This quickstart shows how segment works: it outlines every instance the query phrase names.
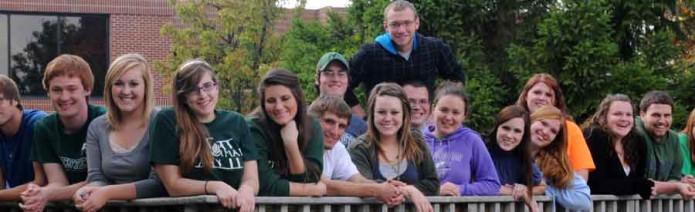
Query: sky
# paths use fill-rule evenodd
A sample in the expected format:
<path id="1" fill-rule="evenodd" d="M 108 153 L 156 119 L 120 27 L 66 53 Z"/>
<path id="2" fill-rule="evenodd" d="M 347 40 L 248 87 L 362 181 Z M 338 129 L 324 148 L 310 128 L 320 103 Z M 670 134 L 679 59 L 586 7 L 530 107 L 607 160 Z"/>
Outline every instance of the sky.
<path id="1" fill-rule="evenodd" d="M 317 9 L 328 6 L 337 7 L 347 7 L 351 2 L 351 0 L 305 0 L 307 1 L 306 5 L 306 9 Z M 298 0 L 286 0 L 284 4 L 282 4 L 282 7 L 288 8 L 292 8 L 296 6 L 298 4 Z"/>

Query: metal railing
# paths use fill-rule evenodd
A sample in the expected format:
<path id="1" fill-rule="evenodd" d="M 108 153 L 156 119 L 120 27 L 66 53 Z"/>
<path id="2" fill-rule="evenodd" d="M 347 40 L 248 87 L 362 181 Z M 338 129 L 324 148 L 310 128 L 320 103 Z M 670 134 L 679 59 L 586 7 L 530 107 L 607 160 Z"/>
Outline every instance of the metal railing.
<path id="1" fill-rule="evenodd" d="M 373 198 L 335 197 L 256 197 L 256 212 L 269 212 L 273 211 L 286 212 L 367 212 L 373 211 L 384 212 L 398 212 L 415 211 L 414 206 L 408 203 L 390 208 Z M 228 211 L 219 204 L 216 196 L 199 196 L 168 198 L 153 198 L 128 201 L 112 201 L 107 204 L 102 211 L 134 212 L 207 212 Z M 630 196 L 593 195 L 593 211 L 602 212 L 695 212 L 695 202 L 691 200 L 684 200 L 679 196 L 661 196 L 648 200 L 642 200 L 638 195 Z M 462 197 L 434 197 L 428 197 L 435 212 L 524 212 L 528 210 L 522 202 L 516 201 L 508 196 L 500 196 L 480 197 L 476 196 Z M 548 196 L 535 196 L 536 200 L 543 211 L 556 211 L 560 212 L 568 211 L 555 204 Z M 60 202 L 58 203 L 50 203 L 45 209 L 49 212 L 68 212 L 77 211 L 71 202 Z M 0 211 L 15 212 L 21 211 L 16 203 L 12 202 L 0 203 Z"/>

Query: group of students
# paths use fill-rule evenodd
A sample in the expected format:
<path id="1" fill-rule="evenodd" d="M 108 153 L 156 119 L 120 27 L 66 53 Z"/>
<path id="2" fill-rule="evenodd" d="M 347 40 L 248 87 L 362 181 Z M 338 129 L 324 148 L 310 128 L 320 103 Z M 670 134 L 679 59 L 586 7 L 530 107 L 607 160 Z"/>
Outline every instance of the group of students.
<path id="1" fill-rule="evenodd" d="M 433 211 L 426 196 L 508 195 L 525 203 L 531 211 L 541 211 L 532 196 L 545 194 L 569 210 L 591 210 L 591 194 L 640 195 L 643 199 L 662 194 L 679 194 L 686 198 L 695 197 L 695 109 L 690 115 L 685 129 L 679 134 L 671 130 L 673 100 L 663 91 L 650 91 L 640 101 L 638 114 L 633 108 L 631 98 L 621 94 L 609 94 L 600 104 L 595 114 L 580 127 L 571 118 L 558 81 L 548 74 L 535 74 L 525 85 L 515 105 L 505 107 L 495 116 L 493 132 L 485 137 L 463 124 L 470 115 L 469 100 L 462 83 L 463 74 L 448 48 L 441 41 L 413 33 L 420 23 L 411 3 L 397 0 L 384 9 L 387 33 L 362 49 L 349 61 L 335 51 L 320 57 L 316 68 L 315 83 L 319 97 L 309 105 L 296 74 L 285 69 L 274 69 L 266 73 L 258 85 L 259 106 L 245 117 L 235 112 L 216 109 L 221 83 L 211 65 L 199 58 L 182 62 L 171 80 L 172 108 L 155 108 L 153 80 L 147 60 L 138 54 L 124 54 L 113 61 L 106 74 L 104 93 L 105 107 L 87 104 L 95 81 L 87 62 L 75 55 L 59 55 L 46 66 L 42 82 L 55 113 L 26 109 L 22 106 L 17 86 L 8 76 L 0 76 L 0 188 L 0 201 L 21 201 L 20 206 L 24 211 L 42 211 L 48 201 L 73 200 L 77 209 L 96 212 L 108 201 L 168 196 L 216 195 L 223 206 L 245 212 L 255 211 L 255 196 L 343 196 L 374 197 L 392 207 L 410 199 L 419 212 Z M 377 72 L 367 70 L 376 60 L 394 69 L 406 69 L 415 77 L 385 72 L 375 77 L 369 75 Z M 369 90 L 365 112 L 358 103 L 352 91 L 362 81 Z M 434 73 L 422 71 L 432 64 L 446 79 L 434 90 Z"/>
<path id="2" fill-rule="evenodd" d="M 147 61 L 139 54 L 125 54 L 113 61 L 106 75 L 104 94 L 106 108 L 87 104 L 94 79 L 88 64 L 76 55 L 61 55 L 47 65 L 43 82 L 56 113 L 49 115 L 40 111 L 22 109 L 16 84 L 6 76 L 0 76 L 0 128 L 3 140 L 0 144 L 2 182 L 7 189 L 0 190 L 0 199 L 22 201 L 20 207 L 26 211 L 42 211 L 48 201 L 73 200 L 77 208 L 86 211 L 97 211 L 108 201 L 167 196 L 216 195 L 223 206 L 253 212 L 256 196 L 349 196 L 374 197 L 391 206 L 398 205 L 409 199 L 421 211 L 433 211 L 426 196 L 509 195 L 525 202 L 532 211 L 540 211 L 532 195 L 547 195 L 569 210 L 591 210 L 591 194 L 639 195 L 645 198 L 660 194 L 679 194 L 688 199 L 695 195 L 692 161 L 695 112 L 691 114 L 684 133 L 679 135 L 669 130 L 673 102 L 665 92 L 651 91 L 640 102 L 640 115 L 634 118 L 631 100 L 623 94 L 608 95 L 582 129 L 570 119 L 558 82 L 548 74 L 536 74 L 526 84 L 516 104 L 503 108 L 495 118 L 495 127 L 485 143 L 481 135 L 463 124 L 469 115 L 469 99 L 461 82 L 444 81 L 436 88 L 430 105 L 427 89 L 420 83 L 408 83 L 403 86 L 388 82 L 377 84 L 369 93 L 366 121 L 353 113 L 343 98 L 347 90 L 349 66 L 346 59 L 337 53 L 327 53 L 317 64 L 316 81 L 319 97 L 308 106 L 296 74 L 286 70 L 275 69 L 268 72 L 258 85 L 259 107 L 245 118 L 236 112 L 216 109 L 219 96 L 219 81 L 210 64 L 196 58 L 180 64 L 172 81 L 173 107 L 160 109 L 154 106 L 152 77 Z M 429 104 L 433 111 L 416 109 L 421 103 Z M 413 113 L 420 113 L 425 118 L 415 122 Z M 425 100 L 417 100 L 419 88 Z M 33 170 L 21 165 L 33 163 Z"/>

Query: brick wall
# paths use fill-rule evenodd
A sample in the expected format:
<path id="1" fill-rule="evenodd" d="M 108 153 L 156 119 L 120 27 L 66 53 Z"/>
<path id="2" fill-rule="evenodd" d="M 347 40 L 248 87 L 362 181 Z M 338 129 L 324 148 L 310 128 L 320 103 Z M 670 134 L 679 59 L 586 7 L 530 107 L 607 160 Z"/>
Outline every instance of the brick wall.
<path id="1" fill-rule="evenodd" d="M 173 6 L 172 8 L 165 0 L 35 0 L 0 0 L 0 11 L 21 12 L 52 13 L 105 14 L 109 16 L 110 26 L 109 34 L 110 62 L 125 53 L 140 53 L 152 63 L 156 61 L 166 61 L 170 48 L 170 40 L 160 35 L 160 30 L 164 24 L 174 22 L 176 19 Z M 163 88 L 169 85 L 158 72 L 153 71 L 155 88 L 156 105 L 165 106 L 171 105 L 170 95 L 163 93 Z M 302 19 L 307 20 L 318 20 L 326 24 L 327 12 L 331 10 L 342 14 L 346 13 L 344 8 L 323 8 L 318 10 L 305 10 Z M 294 10 L 288 9 L 277 20 L 274 29 L 275 35 L 282 35 L 290 28 Z M 25 98 L 23 102 L 24 108 L 51 110 L 49 101 L 45 98 Z M 103 100 L 99 98 L 93 98 L 89 101 L 95 104 L 103 104 Z"/>
<path id="2" fill-rule="evenodd" d="M 140 53 L 152 63 L 156 61 L 165 61 L 170 48 L 170 40 L 160 35 L 160 30 L 164 24 L 172 22 L 175 18 L 174 9 L 164 0 L 73 0 L 69 1 L 59 0 L 44 0 L 40 1 L 34 0 L 14 0 L 10 1 L 0 1 L 0 11 L 20 12 L 53 13 L 104 14 L 109 15 L 110 25 L 109 33 L 110 61 L 125 53 Z M 159 73 L 153 71 L 155 87 L 155 97 L 159 106 L 171 105 L 170 97 L 162 92 L 162 88 L 167 84 Z M 45 98 L 27 98 L 22 101 L 25 108 L 51 110 L 49 101 Z M 96 104 L 103 104 L 103 100 L 99 98 L 91 98 L 90 102 Z"/>

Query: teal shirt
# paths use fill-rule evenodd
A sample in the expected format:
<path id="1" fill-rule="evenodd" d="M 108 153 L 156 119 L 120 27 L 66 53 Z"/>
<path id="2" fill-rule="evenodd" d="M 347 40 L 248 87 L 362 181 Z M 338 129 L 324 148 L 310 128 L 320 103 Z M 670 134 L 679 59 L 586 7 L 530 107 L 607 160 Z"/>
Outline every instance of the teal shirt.
<path id="1" fill-rule="evenodd" d="M 647 144 L 647 164 L 645 177 L 651 179 L 658 181 L 680 181 L 682 177 L 683 157 L 677 132 L 670 130 L 666 135 L 661 137 L 657 140 L 654 140 L 646 131 L 644 125 L 639 117 L 635 117 L 635 126 L 640 135 L 644 138 Z"/>
<path id="2" fill-rule="evenodd" d="M 688 143 L 687 139 L 687 135 L 682 133 L 678 133 L 680 143 L 681 151 L 683 158 L 682 174 L 685 175 L 691 175 L 695 176 L 695 170 L 692 169 L 692 158 L 690 152 L 690 146 Z"/>

